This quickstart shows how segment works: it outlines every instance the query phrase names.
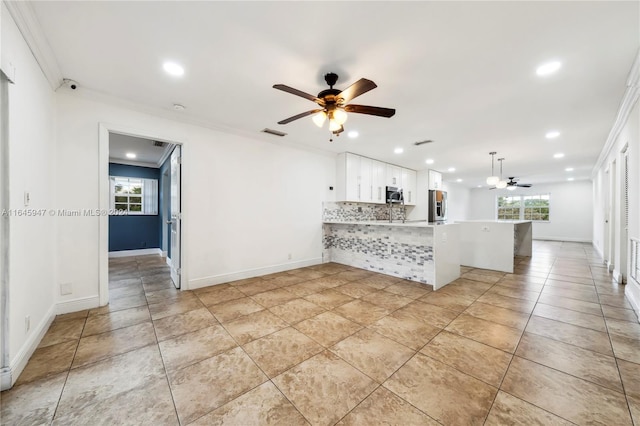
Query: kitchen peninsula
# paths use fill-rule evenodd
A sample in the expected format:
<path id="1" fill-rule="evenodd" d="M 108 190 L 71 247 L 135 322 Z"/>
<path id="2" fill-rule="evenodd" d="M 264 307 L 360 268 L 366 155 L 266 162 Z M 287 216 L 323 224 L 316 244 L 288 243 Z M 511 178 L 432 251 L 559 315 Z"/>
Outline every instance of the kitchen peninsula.
<path id="1" fill-rule="evenodd" d="M 460 225 L 461 239 L 461 250 L 460 257 L 462 265 L 467 266 L 513 273 L 514 269 L 514 256 L 532 256 L 532 221 L 482 220 L 475 220 L 473 221 L 456 221 Z"/>
<path id="2" fill-rule="evenodd" d="M 425 221 L 405 222 L 396 219 L 391 223 L 387 220 L 352 221 L 346 220 L 338 221 L 325 219 L 323 226 L 324 261 L 339 263 L 431 285 L 437 290 L 456 279 L 460 276 L 459 233 L 459 224 L 430 224 Z"/>

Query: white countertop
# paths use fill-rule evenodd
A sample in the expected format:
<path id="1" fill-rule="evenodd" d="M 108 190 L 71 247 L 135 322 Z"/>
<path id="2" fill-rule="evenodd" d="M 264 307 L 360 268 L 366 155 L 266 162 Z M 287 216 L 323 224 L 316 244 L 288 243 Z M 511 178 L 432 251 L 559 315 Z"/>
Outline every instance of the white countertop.
<path id="1" fill-rule="evenodd" d="M 529 220 L 457 220 L 454 222 L 459 223 L 501 223 L 518 225 L 519 224 L 531 223 L 531 221 Z"/>
<path id="2" fill-rule="evenodd" d="M 355 225 L 369 225 L 382 226 L 403 227 L 426 228 L 433 228 L 439 226 L 447 226 L 456 225 L 453 223 L 436 223 L 424 221 L 408 221 L 404 223 L 400 220 L 394 221 L 390 223 L 388 220 L 379 220 L 377 221 L 326 221 L 322 223 L 327 224 L 332 224 Z"/>

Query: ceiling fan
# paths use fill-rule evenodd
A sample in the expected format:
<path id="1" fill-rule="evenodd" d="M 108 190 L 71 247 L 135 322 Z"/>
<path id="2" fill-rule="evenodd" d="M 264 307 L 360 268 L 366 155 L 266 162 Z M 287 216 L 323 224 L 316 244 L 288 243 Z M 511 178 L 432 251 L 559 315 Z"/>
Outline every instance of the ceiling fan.
<path id="1" fill-rule="evenodd" d="M 524 187 L 528 188 L 532 186 L 531 184 L 527 184 L 519 183 L 515 180 L 517 178 L 513 177 L 508 177 L 509 181 L 507 183 L 507 187 Z"/>
<path id="2" fill-rule="evenodd" d="M 277 123 L 282 125 L 307 116 L 313 115 L 312 119 L 318 127 L 322 127 L 327 118 L 329 119 L 329 129 L 333 134 L 337 136 L 344 131 L 343 125 L 347 119 L 347 113 L 354 113 L 365 114 L 384 117 L 391 117 L 396 113 L 394 109 L 362 105 L 348 104 L 351 100 L 377 87 L 373 81 L 362 78 L 344 90 L 333 89 L 338 79 L 338 75 L 334 73 L 328 73 L 323 77 L 330 88 L 322 91 L 316 96 L 301 91 L 283 84 L 275 84 L 273 88 L 293 94 L 315 102 L 320 108 L 315 109 L 301 113 L 280 121 Z"/>

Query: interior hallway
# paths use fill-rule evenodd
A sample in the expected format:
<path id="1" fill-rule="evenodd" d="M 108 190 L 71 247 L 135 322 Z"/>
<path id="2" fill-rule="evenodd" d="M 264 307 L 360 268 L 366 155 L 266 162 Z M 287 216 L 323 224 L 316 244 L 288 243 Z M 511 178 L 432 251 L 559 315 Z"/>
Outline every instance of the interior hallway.
<path id="1" fill-rule="evenodd" d="M 464 268 L 462 278 L 435 293 L 427 286 L 336 264 L 326 264 L 185 292 L 173 289 L 164 260 L 154 256 L 110 260 L 110 304 L 106 307 L 57 317 L 12 390 L 1 393 L 1 424 L 203 424 L 354 424 L 371 425 L 387 421 L 394 424 L 572 424 L 600 423 L 613 425 L 640 424 L 640 324 L 624 297 L 624 287 L 613 282 L 590 244 L 534 241 L 534 257 L 518 259 L 515 274 Z"/>

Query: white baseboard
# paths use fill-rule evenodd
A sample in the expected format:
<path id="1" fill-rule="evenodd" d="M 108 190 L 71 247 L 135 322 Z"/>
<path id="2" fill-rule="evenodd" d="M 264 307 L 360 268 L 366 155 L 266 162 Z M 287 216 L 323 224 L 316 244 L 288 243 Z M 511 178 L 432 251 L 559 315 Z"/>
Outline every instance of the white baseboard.
<path id="1" fill-rule="evenodd" d="M 167 258 L 168 254 L 168 251 L 162 251 L 161 254 L 162 257 Z"/>
<path id="2" fill-rule="evenodd" d="M 629 301 L 632 307 L 640 321 L 640 284 L 637 283 L 630 279 L 629 280 L 625 287 L 625 295 Z"/>
<path id="3" fill-rule="evenodd" d="M 55 318 L 56 305 L 52 305 L 43 318 L 27 339 L 16 355 L 10 362 L 9 371 L 2 371 L 1 391 L 12 387 L 26 366 L 28 362 Z M 10 387 L 4 387 L 8 385 Z"/>
<path id="4" fill-rule="evenodd" d="M 127 257 L 132 256 L 155 255 L 162 255 L 163 251 L 159 248 L 148 248 L 150 249 L 127 250 L 115 251 L 107 253 L 109 258 Z"/>
<path id="5" fill-rule="evenodd" d="M 280 272 L 308 266 L 322 264 L 323 262 L 321 257 L 276 265 L 224 274 L 190 280 L 188 282 L 188 289 L 190 290 L 229 282 L 249 278 Z"/>
<path id="6" fill-rule="evenodd" d="M 623 277 L 622 275 L 618 270 L 614 268 L 612 275 L 613 278 L 617 283 L 622 284 L 623 284 L 622 279 L 623 281 Z"/>
<path id="7" fill-rule="evenodd" d="M 575 238 L 561 237 L 551 237 L 541 236 L 537 236 L 533 238 L 533 240 L 554 241 L 570 242 L 585 243 L 592 243 L 592 240 L 586 239 Z"/>
<path id="8" fill-rule="evenodd" d="M 165 256 L 165 260 L 166 264 L 170 267 L 172 266 L 172 260 L 167 256 Z"/>
<path id="9" fill-rule="evenodd" d="M 604 256 L 600 248 L 596 244 L 592 242 L 592 245 L 597 253 L 601 259 L 604 259 Z"/>
<path id="10" fill-rule="evenodd" d="M 614 268 L 614 264 L 612 262 L 608 261 L 606 261 L 606 264 L 608 272 L 613 272 Z"/>
<path id="11" fill-rule="evenodd" d="M 57 315 L 80 311 L 88 309 L 96 308 L 100 306 L 100 300 L 98 295 L 92 296 L 70 300 L 69 301 L 59 302 L 56 305 L 56 313 Z"/>

